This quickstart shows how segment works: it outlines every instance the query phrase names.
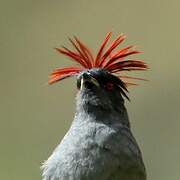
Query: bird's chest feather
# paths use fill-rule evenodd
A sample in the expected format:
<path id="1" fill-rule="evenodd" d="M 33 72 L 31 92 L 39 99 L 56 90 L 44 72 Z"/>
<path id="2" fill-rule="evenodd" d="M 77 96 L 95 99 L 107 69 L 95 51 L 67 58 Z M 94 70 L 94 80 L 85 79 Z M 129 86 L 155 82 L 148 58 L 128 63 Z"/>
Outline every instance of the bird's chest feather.
<path id="1" fill-rule="evenodd" d="M 44 172 L 51 175 L 48 177 L 55 177 L 51 180 L 56 180 L 55 176 L 56 177 L 61 177 L 62 179 L 73 180 L 80 179 L 85 180 L 89 180 L 95 177 L 101 180 L 106 180 L 117 168 L 121 168 L 122 165 L 123 169 L 132 165 L 133 161 L 130 157 L 131 151 L 129 150 L 129 146 L 121 133 L 120 127 L 109 126 L 105 124 L 96 122 L 92 122 L 84 123 L 74 123 L 63 139 L 60 144 L 55 150 L 45 164 Z M 123 175 L 123 172 L 120 174 Z"/>
<path id="2" fill-rule="evenodd" d="M 107 154 L 106 151 L 106 144 L 108 147 L 108 138 L 112 135 L 110 134 L 116 133 L 112 129 L 100 123 L 97 123 L 91 122 L 87 124 L 81 124 L 77 126 L 71 127 L 71 128 L 62 141 L 59 147 L 59 151 L 61 147 L 61 149 L 66 149 L 66 153 L 65 151 L 66 157 L 71 157 L 72 160 L 71 163 L 77 166 L 83 166 L 89 168 L 94 168 L 92 167 L 98 164 L 96 163 L 101 163 L 101 164 L 105 163 Z M 67 158 L 65 162 L 70 162 Z"/>

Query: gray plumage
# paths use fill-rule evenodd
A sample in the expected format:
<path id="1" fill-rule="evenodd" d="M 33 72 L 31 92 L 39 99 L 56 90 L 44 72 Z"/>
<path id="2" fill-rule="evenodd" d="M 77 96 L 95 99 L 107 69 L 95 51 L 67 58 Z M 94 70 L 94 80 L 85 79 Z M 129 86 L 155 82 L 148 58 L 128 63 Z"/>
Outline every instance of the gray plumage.
<path id="1" fill-rule="evenodd" d="M 77 77 L 77 82 L 80 89 L 77 96 L 77 101 L 75 117 L 69 130 L 47 161 L 42 165 L 43 173 L 43 180 L 146 180 L 146 173 L 141 153 L 135 139 L 132 134 L 130 128 L 128 117 L 123 98 L 117 86 L 110 92 L 103 88 L 105 83 L 104 78 L 108 81 L 109 79 L 113 81 L 114 76 L 107 73 L 107 72 L 97 69 L 93 69 L 88 72 L 83 72 Z M 95 84 L 94 80 L 98 81 L 96 82 Z M 97 86 L 97 82 L 100 86 Z"/>

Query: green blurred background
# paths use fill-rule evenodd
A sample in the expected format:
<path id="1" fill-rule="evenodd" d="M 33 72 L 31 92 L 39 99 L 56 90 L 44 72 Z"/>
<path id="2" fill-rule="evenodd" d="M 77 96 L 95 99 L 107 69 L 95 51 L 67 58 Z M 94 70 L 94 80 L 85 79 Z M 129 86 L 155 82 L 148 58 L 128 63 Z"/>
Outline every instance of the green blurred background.
<path id="1" fill-rule="evenodd" d="M 128 0 L 113 0 L 109 1 L 97 0 L 70 0 L 35 0 L 0 0 L 0 86 L 0 180 L 41 180 L 39 165 L 48 157 L 64 135 L 71 123 L 75 107 L 76 82 L 73 78 L 61 82 L 51 86 L 47 85 L 48 74 L 55 68 L 72 64 L 72 62 L 55 52 L 53 48 L 62 45 L 69 46 L 67 38 L 76 35 L 82 39 L 95 52 L 100 42 L 108 31 L 114 31 L 114 37 L 122 32 L 129 36 L 124 44 L 134 44 L 145 53 L 137 57 L 145 60 L 151 68 L 148 72 L 134 73 L 138 76 L 144 77 L 150 80 L 149 82 L 140 82 L 141 86 L 130 89 L 130 94 L 131 102 L 125 103 L 128 109 L 133 131 L 141 147 L 148 174 L 148 179 L 159 180 L 180 180 L 180 174 L 180 83 L 179 79 L 180 53 L 180 48 L 179 44 L 180 36 L 180 25 L 179 21 L 180 15 L 180 0 L 153 0 L 149 1 L 141 0 L 132 1 Z"/>

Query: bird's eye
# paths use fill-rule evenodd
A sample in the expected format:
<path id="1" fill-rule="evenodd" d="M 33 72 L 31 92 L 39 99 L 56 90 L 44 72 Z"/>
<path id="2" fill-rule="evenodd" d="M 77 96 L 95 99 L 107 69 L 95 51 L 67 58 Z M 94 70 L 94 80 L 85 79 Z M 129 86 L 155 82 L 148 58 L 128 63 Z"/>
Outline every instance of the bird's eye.
<path id="1" fill-rule="evenodd" d="M 105 89 L 109 91 L 113 90 L 114 85 L 112 84 L 114 83 L 108 83 L 105 85 Z"/>

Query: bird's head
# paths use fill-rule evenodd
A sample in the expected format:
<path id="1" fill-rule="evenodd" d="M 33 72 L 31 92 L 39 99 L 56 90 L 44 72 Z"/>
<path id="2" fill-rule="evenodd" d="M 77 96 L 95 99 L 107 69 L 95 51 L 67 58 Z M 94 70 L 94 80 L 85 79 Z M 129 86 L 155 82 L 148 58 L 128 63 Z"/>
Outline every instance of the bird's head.
<path id="1" fill-rule="evenodd" d="M 82 106 L 88 107 L 89 106 L 97 108 L 98 107 L 102 109 L 108 110 L 113 109 L 117 109 L 124 101 L 122 97 L 122 94 L 128 98 L 122 89 L 127 90 L 123 82 L 118 78 L 107 71 L 103 69 L 99 68 L 91 68 L 93 69 L 85 70 L 83 71 L 78 74 L 77 79 L 77 89 L 79 90 L 77 98 L 78 103 Z"/>
<path id="2" fill-rule="evenodd" d="M 119 106 L 124 103 L 123 97 L 129 99 L 127 95 L 128 90 L 127 89 L 128 85 L 135 85 L 125 80 L 130 79 L 143 80 L 140 78 L 135 78 L 127 76 L 122 75 L 121 72 L 123 71 L 142 70 L 146 70 L 148 67 L 143 61 L 139 60 L 126 59 L 129 55 L 140 53 L 138 50 L 134 50 L 133 46 L 128 46 L 115 51 L 115 49 L 126 37 L 123 35 L 118 36 L 115 40 L 111 42 L 105 51 L 105 47 L 111 35 L 111 32 L 106 35 L 106 36 L 101 45 L 95 58 L 91 52 L 79 39 L 75 37 L 75 40 L 69 39 L 75 50 L 74 51 L 70 50 L 65 47 L 55 49 L 62 54 L 71 58 L 71 59 L 79 64 L 78 66 L 68 67 L 58 69 L 52 72 L 50 76 L 49 83 L 51 84 L 55 82 L 59 81 L 68 77 L 75 76 L 77 77 L 77 87 L 79 91 L 78 96 L 78 100 L 81 105 L 86 105 L 104 108 L 107 109 L 118 109 Z"/>

